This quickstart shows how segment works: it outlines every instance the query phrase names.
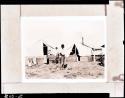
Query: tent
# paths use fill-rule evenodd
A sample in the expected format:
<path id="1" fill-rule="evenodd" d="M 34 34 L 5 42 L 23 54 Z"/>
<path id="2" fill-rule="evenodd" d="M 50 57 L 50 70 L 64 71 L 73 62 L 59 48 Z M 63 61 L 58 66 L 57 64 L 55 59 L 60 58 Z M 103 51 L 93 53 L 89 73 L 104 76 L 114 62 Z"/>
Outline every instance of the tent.
<path id="1" fill-rule="evenodd" d="M 40 41 L 38 41 L 34 43 L 31 45 L 27 47 L 29 48 L 25 48 L 24 46 L 24 56 L 32 57 L 36 57 L 43 56 L 43 48 L 42 50 L 43 44 L 42 45 Z"/>
<path id="2" fill-rule="evenodd" d="M 26 48 L 25 54 L 26 52 L 26 56 L 33 57 L 40 57 L 44 58 L 45 61 L 44 62 L 48 61 L 46 60 L 48 52 L 50 54 L 54 54 L 55 56 L 55 47 L 58 47 L 60 49 L 61 44 L 64 43 L 65 47 L 65 53 L 66 57 L 68 57 L 73 54 L 77 54 L 81 57 L 90 57 L 91 55 L 95 55 L 100 53 L 100 51 L 98 51 L 94 52 L 92 47 L 89 46 L 83 43 L 80 43 L 80 41 L 74 41 L 76 40 L 65 42 L 65 40 L 61 41 L 63 40 L 59 41 L 56 41 L 56 38 L 53 42 L 53 40 L 39 40 L 37 41 L 27 49 Z"/>
<path id="3" fill-rule="evenodd" d="M 75 54 L 81 56 L 91 56 L 92 54 L 92 48 L 86 46 L 79 43 L 80 44 L 76 43 L 78 44 L 74 44 L 71 52 L 70 51 L 70 55 Z"/>
<path id="4" fill-rule="evenodd" d="M 52 54 L 56 53 L 55 52 L 55 47 L 57 46 L 52 45 L 54 46 L 52 46 L 46 42 L 38 41 L 40 42 L 37 42 L 33 45 L 24 51 L 27 53 L 24 55 L 29 56 L 41 56 L 49 54 L 48 53 L 48 51 L 51 51 Z M 92 49 L 91 48 L 81 44 L 82 43 L 75 43 L 70 45 L 68 44 L 63 44 L 66 46 L 65 49 L 66 52 L 65 53 L 67 57 L 71 54 L 71 52 L 75 51 L 75 52 L 81 56 L 88 56 L 92 55 Z M 58 47 L 60 50 L 59 44 Z M 75 50 L 76 47 L 76 51 Z"/>

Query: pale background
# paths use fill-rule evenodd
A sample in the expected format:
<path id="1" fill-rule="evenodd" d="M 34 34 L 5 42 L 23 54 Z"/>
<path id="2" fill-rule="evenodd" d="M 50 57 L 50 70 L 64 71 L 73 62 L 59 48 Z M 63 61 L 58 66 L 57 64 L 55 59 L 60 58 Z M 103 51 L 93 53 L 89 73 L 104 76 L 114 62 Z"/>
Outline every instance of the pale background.
<path id="1" fill-rule="evenodd" d="M 121 2 L 119 1 L 110 1 L 110 5 L 107 5 L 107 13 L 105 13 L 105 6 L 103 5 L 48 5 L 20 5 L 2 5 L 1 8 L 1 24 L 2 28 L 1 35 L 1 57 L 2 87 L 2 93 L 55 93 L 60 92 L 65 93 L 63 92 L 70 93 L 89 93 L 96 93 L 103 92 L 110 93 L 110 96 L 113 97 L 123 96 L 123 85 L 124 85 L 122 81 L 114 81 L 112 80 L 113 76 L 116 76 L 124 73 L 124 51 L 123 53 L 124 48 L 122 42 L 124 38 L 123 25 L 123 8 L 118 7 L 114 6 L 115 2 Z M 107 38 L 107 42 L 108 48 L 107 46 L 108 62 L 108 82 L 104 83 L 68 83 L 64 85 L 63 83 L 56 84 L 52 83 L 31 83 L 29 84 L 25 83 L 21 83 L 21 53 L 20 22 L 20 16 L 105 16 L 103 15 L 107 14 L 107 31 L 108 29 Z"/>
<path id="2" fill-rule="evenodd" d="M 59 16 L 55 17 L 21 17 L 21 33 L 22 45 L 22 49 L 24 49 L 25 53 L 21 53 L 26 56 L 43 56 L 42 44 L 42 40 L 44 43 L 44 41 L 51 46 L 55 48 L 56 47 L 58 47 L 60 50 L 61 44 L 65 44 L 65 46 L 66 50 L 69 49 L 66 53 L 68 56 L 74 44 L 76 44 L 76 46 L 82 43 L 82 37 L 84 37 L 84 43 L 89 46 L 95 48 L 101 48 L 102 45 L 106 44 L 106 17 L 104 16 L 62 16 L 63 17 Z M 79 51 L 82 52 L 79 54 L 84 55 L 90 55 L 90 51 L 89 53 L 84 53 L 89 51 L 85 51 L 83 48 Z"/>

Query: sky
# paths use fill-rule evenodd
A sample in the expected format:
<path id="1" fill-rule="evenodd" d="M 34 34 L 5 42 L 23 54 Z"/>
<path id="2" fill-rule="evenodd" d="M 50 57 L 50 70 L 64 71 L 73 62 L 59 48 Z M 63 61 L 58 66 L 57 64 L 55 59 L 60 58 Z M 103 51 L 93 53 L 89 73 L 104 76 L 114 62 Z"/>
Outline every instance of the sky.
<path id="1" fill-rule="evenodd" d="M 42 50 L 40 49 L 42 48 L 41 44 L 43 41 L 52 46 L 53 47 L 60 47 L 61 44 L 65 44 L 66 48 L 70 47 L 71 45 L 75 43 L 80 44 L 82 41 L 82 36 L 84 39 L 84 43 L 92 47 L 93 47 L 97 48 L 106 43 L 105 41 L 106 39 L 106 20 L 105 16 L 56 16 L 50 17 L 52 16 L 47 16 L 45 17 L 21 17 L 21 33 L 22 43 L 22 47 L 27 55 L 33 54 L 36 55 L 40 54 Z M 36 50 L 35 48 L 36 46 Z"/>

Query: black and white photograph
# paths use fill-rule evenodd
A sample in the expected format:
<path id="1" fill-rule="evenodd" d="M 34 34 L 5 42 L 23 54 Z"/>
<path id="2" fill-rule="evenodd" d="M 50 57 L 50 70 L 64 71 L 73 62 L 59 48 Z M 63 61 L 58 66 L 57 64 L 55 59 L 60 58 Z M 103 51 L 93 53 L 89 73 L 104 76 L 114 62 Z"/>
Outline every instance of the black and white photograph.
<path id="1" fill-rule="evenodd" d="M 21 17 L 21 42 L 22 70 L 22 81 L 27 82 L 32 82 L 53 81 L 57 82 L 61 81 L 66 82 L 70 81 L 71 82 L 75 81 L 90 82 L 105 82 L 106 80 L 107 67 L 106 60 L 106 17 L 104 16 L 47 16 L 37 17 L 33 16 L 35 17 Z"/>

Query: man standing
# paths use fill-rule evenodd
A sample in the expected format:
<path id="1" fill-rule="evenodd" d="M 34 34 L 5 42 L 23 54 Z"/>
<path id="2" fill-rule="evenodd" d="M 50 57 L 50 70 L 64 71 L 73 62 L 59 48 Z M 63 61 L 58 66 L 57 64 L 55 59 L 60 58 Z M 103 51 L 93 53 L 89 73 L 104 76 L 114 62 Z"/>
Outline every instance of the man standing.
<path id="1" fill-rule="evenodd" d="M 58 47 L 56 47 L 55 50 L 55 54 L 56 58 L 55 59 L 57 65 L 59 61 L 59 54 Z"/>
<path id="2" fill-rule="evenodd" d="M 61 45 L 60 56 L 60 63 L 62 66 L 62 68 L 64 68 L 65 60 L 65 49 L 63 48 L 65 48 L 64 44 Z"/>

